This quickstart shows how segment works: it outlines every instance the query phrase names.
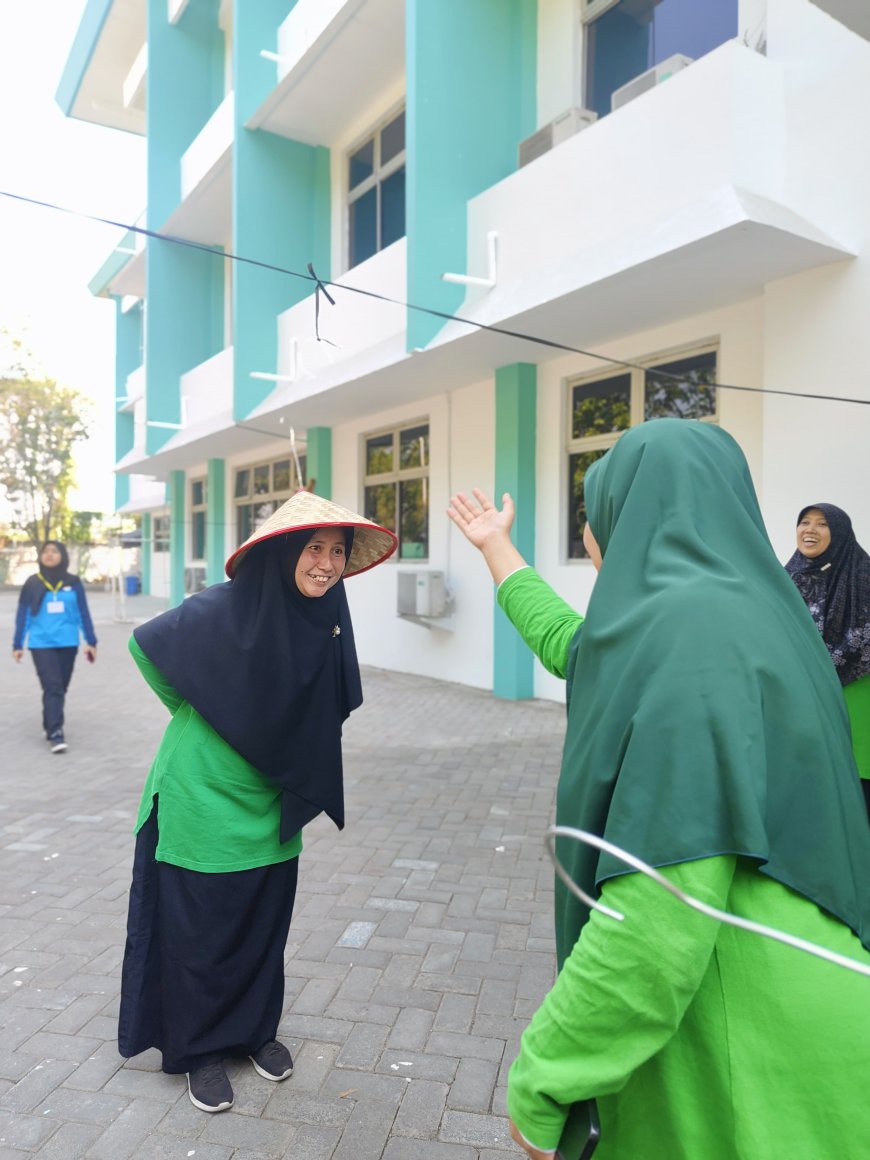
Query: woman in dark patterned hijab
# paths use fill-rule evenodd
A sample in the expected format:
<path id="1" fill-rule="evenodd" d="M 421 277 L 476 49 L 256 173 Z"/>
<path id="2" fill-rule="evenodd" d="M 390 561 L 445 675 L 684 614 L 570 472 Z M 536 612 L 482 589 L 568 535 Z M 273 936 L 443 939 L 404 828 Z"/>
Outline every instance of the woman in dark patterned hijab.
<path id="1" fill-rule="evenodd" d="M 797 520 L 797 550 L 785 566 L 804 600 L 825 642 L 843 688 L 852 727 L 853 748 L 870 814 L 870 556 L 857 542 L 849 516 L 841 509 L 825 502 L 803 507 Z"/>

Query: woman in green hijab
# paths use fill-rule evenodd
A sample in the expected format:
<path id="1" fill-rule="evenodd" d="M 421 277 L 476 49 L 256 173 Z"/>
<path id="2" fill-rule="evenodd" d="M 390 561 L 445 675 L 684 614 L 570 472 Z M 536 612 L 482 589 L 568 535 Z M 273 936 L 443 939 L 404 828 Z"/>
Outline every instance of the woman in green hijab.
<path id="1" fill-rule="evenodd" d="M 745 460 L 735 440 L 716 426 L 685 420 L 658 420 L 631 430 L 586 474 L 587 546 L 600 571 L 585 622 L 527 565 L 509 540 L 514 508 L 508 495 L 499 511 L 481 492 L 453 497 L 451 519 L 483 553 L 498 587 L 499 603 L 547 668 L 568 681 L 568 720 L 555 821 L 598 834 L 658 868 L 680 889 L 714 906 L 794 934 L 870 965 L 870 838 L 839 685 L 818 632 L 769 544 Z M 508 1105 L 515 1137 L 535 1160 L 553 1156 L 571 1103 L 596 1098 L 601 1120 L 600 1160 L 862 1160 L 869 1155 L 870 983 L 867 978 L 698 914 L 614 857 L 560 838 L 558 855 L 577 884 L 626 916 L 623 923 L 586 908 L 557 882 L 556 927 L 559 977 L 527 1028 L 509 1078 Z"/>

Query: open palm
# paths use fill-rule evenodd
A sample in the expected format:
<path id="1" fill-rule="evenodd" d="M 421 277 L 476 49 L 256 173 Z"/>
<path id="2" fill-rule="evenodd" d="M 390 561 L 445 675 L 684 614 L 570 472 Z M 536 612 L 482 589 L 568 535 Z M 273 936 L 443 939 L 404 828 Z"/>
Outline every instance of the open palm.
<path id="1" fill-rule="evenodd" d="M 452 521 L 472 544 L 482 550 L 488 541 L 494 537 L 508 536 L 514 520 L 515 511 L 513 501 L 508 493 L 504 493 L 502 500 L 503 507 L 499 510 L 481 489 L 472 489 L 474 500 L 461 492 L 452 497 L 447 513 Z"/>

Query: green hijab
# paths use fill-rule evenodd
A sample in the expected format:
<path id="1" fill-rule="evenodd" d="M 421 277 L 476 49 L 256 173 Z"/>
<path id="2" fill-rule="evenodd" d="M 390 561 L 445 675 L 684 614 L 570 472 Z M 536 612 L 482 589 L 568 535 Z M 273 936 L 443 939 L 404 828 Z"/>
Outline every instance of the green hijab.
<path id="1" fill-rule="evenodd" d="M 597 833 L 657 867 L 731 852 L 758 860 L 759 870 L 810 899 L 848 925 L 870 950 L 870 830 L 851 750 L 849 725 L 841 689 L 823 642 L 801 598 L 770 546 L 744 455 L 732 437 L 716 426 L 689 420 L 656 420 L 632 429 L 586 474 L 587 519 L 604 557 L 585 621 L 572 643 L 568 675 L 568 726 L 557 798 L 557 823 Z M 559 856 L 574 880 L 590 892 L 606 878 L 628 871 L 623 862 L 565 838 L 558 843 Z M 589 911 L 557 884 L 557 943 L 560 965 L 573 946 Z"/>

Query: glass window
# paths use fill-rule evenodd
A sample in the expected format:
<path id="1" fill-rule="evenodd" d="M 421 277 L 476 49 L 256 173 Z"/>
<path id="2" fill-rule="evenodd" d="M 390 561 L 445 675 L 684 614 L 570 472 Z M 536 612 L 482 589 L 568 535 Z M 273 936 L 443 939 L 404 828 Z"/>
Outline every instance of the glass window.
<path id="1" fill-rule="evenodd" d="M 577 453 L 569 456 L 568 477 L 568 555 L 571 559 L 588 558 L 588 553 L 582 541 L 587 517 L 583 486 L 585 475 L 589 467 L 606 453 L 606 448 L 592 451 Z"/>
<path id="2" fill-rule="evenodd" d="M 621 374 L 606 379 L 582 383 L 572 388 L 572 407 L 571 426 L 572 438 L 576 439 L 625 430 L 630 426 L 631 374 Z"/>
<path id="3" fill-rule="evenodd" d="M 649 367 L 645 376 L 645 391 L 644 418 L 678 417 L 699 419 L 716 414 L 716 356 L 715 351 Z"/>
<path id="4" fill-rule="evenodd" d="M 168 552 L 170 547 L 170 518 L 167 514 L 163 516 L 154 516 L 152 522 L 152 547 L 154 552 Z"/>
<path id="5" fill-rule="evenodd" d="M 204 560 L 206 555 L 207 533 L 207 480 L 202 478 L 190 481 L 191 513 L 190 525 L 191 529 L 190 553 L 193 560 Z"/>
<path id="6" fill-rule="evenodd" d="M 365 437 L 364 515 L 396 532 L 399 540 L 398 558 L 412 560 L 426 560 L 429 554 L 428 525 L 429 501 L 429 424 L 424 422 Z"/>
<path id="7" fill-rule="evenodd" d="M 406 233 L 405 158 L 405 115 L 404 110 L 374 131 L 370 138 L 348 155 L 347 205 L 348 209 L 348 268 L 353 267 L 403 237 Z"/>
<path id="8" fill-rule="evenodd" d="M 601 6 L 587 0 L 589 16 L 585 29 L 586 67 L 585 81 L 586 85 L 585 105 L 603 117 L 611 111 L 611 96 L 614 91 L 652 67 L 679 53 L 695 61 L 738 34 L 738 0 L 621 0 L 595 15 Z"/>
<path id="9" fill-rule="evenodd" d="M 624 430 L 646 420 L 668 417 L 689 418 L 715 422 L 717 417 L 717 390 L 718 355 L 716 349 L 707 347 L 684 353 L 666 360 L 661 358 L 640 360 L 635 368 L 606 376 L 590 376 L 568 384 L 567 509 L 567 555 L 569 559 L 582 559 L 588 556 L 581 540 L 587 520 L 583 482 L 588 468 L 613 445 Z"/>
<path id="10" fill-rule="evenodd" d="M 253 471 L 253 495 L 264 495 L 270 493 L 270 465 L 257 465 Z"/>
<path id="11" fill-rule="evenodd" d="M 191 485 L 191 499 L 192 505 L 197 506 L 203 505 L 206 501 L 206 480 L 194 480 Z"/>
<path id="12" fill-rule="evenodd" d="M 302 455 L 298 457 L 301 479 L 297 474 L 295 458 L 283 458 L 270 463 L 256 465 L 237 469 L 235 475 L 234 496 L 236 503 L 236 512 L 235 516 L 237 545 L 242 543 L 260 526 L 264 519 L 273 512 L 297 490 L 305 485 L 306 471 L 306 456 Z"/>
<path id="13" fill-rule="evenodd" d="M 250 482 L 250 473 L 249 469 L 241 469 L 236 472 L 234 498 L 242 498 L 249 496 Z"/>

